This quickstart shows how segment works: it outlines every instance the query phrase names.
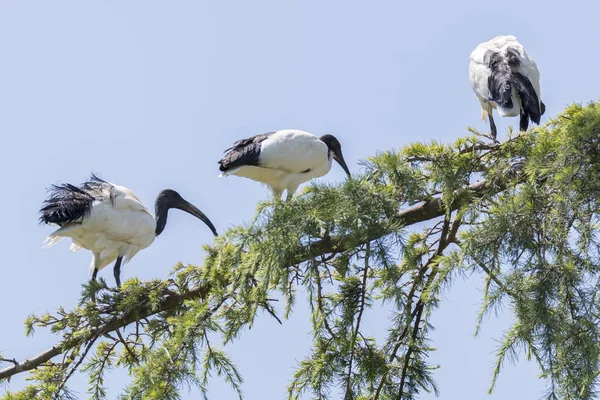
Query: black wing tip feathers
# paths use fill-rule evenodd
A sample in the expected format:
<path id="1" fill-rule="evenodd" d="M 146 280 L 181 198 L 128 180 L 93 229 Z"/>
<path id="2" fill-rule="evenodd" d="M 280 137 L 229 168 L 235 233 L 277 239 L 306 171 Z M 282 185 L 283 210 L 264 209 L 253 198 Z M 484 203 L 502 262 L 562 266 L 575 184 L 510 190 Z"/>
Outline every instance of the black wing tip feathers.
<path id="1" fill-rule="evenodd" d="M 91 172 L 89 181 L 93 182 L 102 183 L 107 183 L 106 181 L 98 177 L 98 175 L 93 172 Z"/>
<path id="2" fill-rule="evenodd" d="M 513 76 L 513 82 L 516 88 L 522 104 L 522 111 L 527 115 L 530 120 L 539 125 L 541 117 L 545 110 L 545 106 L 540 100 L 531 82 L 527 77 L 520 73 L 514 71 Z"/>
<path id="3" fill-rule="evenodd" d="M 94 173 L 92 172 L 89 179 L 80 185 L 81 188 L 85 190 L 86 189 L 97 189 L 105 185 L 109 185 L 109 183 L 104 180 L 100 178 Z"/>
<path id="4" fill-rule="evenodd" d="M 230 169 L 246 165 L 254 166 L 258 165 L 261 146 L 261 143 L 274 133 L 275 131 L 262 134 L 256 135 L 246 139 L 242 139 L 234 142 L 233 146 L 224 151 L 225 154 L 222 159 L 218 161 L 220 171 L 225 172 Z"/>
<path id="5" fill-rule="evenodd" d="M 96 189 L 100 186 L 108 183 L 101 179 L 96 174 L 92 173 L 89 180 L 78 186 L 69 183 L 59 184 L 53 184 L 48 190 L 48 198 L 44 201 L 40 211 L 39 224 L 56 224 L 60 226 L 77 221 L 89 214 L 93 203 L 96 198 L 85 190 Z"/>
<path id="6" fill-rule="evenodd" d="M 49 197 L 43 202 L 43 206 L 40 210 L 40 216 L 39 220 L 40 224 L 49 224 L 53 223 L 60 226 L 77 221 L 89 213 L 94 200 L 94 197 L 80 188 L 71 184 L 63 184 L 59 185 L 52 185 Z"/>
<path id="7" fill-rule="evenodd" d="M 509 61 L 499 52 L 491 50 L 487 50 L 484 56 L 484 60 L 490 69 L 490 74 L 488 78 L 488 87 L 491 100 L 495 102 L 502 107 L 509 108 L 513 108 L 512 95 L 512 91 L 508 83 L 511 79 L 512 70 Z"/>

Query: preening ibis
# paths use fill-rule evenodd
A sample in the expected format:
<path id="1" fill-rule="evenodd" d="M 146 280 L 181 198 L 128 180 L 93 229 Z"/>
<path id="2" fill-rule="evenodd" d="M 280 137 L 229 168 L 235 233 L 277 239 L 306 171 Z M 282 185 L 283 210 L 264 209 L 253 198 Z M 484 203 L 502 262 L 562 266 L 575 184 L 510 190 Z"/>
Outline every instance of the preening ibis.
<path id="1" fill-rule="evenodd" d="M 504 117 L 520 115 L 520 131 L 526 131 L 530 120 L 539 125 L 541 116 L 545 111 L 545 104 L 541 101 L 540 86 L 540 76 L 537 65 L 514 36 L 498 36 L 486 42 L 482 43 L 471 53 L 469 69 L 470 81 L 472 88 L 481 104 L 483 120 L 488 117 L 493 138 L 496 138 L 497 130 L 492 115 L 492 110 L 497 108 L 500 115 Z"/>
<path id="2" fill-rule="evenodd" d="M 291 199 L 299 185 L 314 178 L 326 175 L 331 169 L 332 159 L 336 160 L 350 177 L 350 172 L 345 162 L 339 141 L 332 135 L 324 135 L 319 138 L 309 133 L 303 131 L 290 129 L 262 134 L 235 142 L 233 146 L 225 151 L 225 156 L 218 162 L 221 176 L 234 175 L 251 179 L 268 185 L 276 199 L 280 199 L 283 191 L 287 189 L 287 200 Z"/>
<path id="3" fill-rule="evenodd" d="M 167 220 L 169 209 L 175 208 L 185 211 L 203 221 L 217 237 L 217 232 L 211 221 L 197 208 L 186 200 L 174 190 L 166 189 L 160 192 L 155 201 L 155 219 L 134 193 L 125 187 L 106 182 L 92 174 L 91 179 L 79 186 L 69 184 L 53 185 L 40 211 L 40 219 L 41 223 L 57 225 L 61 227 L 46 238 L 47 248 L 68 237 L 72 238 L 71 251 L 76 251 L 82 248 L 92 251 L 93 256 L 90 268 L 92 279 L 96 279 L 98 271 L 115 261 L 114 274 L 117 286 L 120 287 L 120 265 L 127 263 L 141 250 L 149 246 L 164 230 Z"/>

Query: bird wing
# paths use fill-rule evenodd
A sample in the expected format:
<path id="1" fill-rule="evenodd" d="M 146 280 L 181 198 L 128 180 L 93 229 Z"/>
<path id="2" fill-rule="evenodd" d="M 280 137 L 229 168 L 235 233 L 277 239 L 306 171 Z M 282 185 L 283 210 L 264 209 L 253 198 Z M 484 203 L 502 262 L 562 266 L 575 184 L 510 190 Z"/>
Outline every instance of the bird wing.
<path id="1" fill-rule="evenodd" d="M 531 81 L 527 77 L 522 74 L 517 72 L 513 72 L 513 83 L 521 101 L 521 106 L 524 111 L 533 122 L 539 124 L 541 118 L 542 112 L 541 102 Z"/>
<path id="2" fill-rule="evenodd" d="M 471 86 L 476 95 L 480 101 L 482 108 L 487 109 L 484 103 L 491 101 L 493 96 L 491 92 L 490 83 L 492 76 L 492 58 L 494 54 L 500 53 L 505 37 L 498 37 L 489 41 L 480 43 L 470 55 L 469 75 Z"/>
<path id="3" fill-rule="evenodd" d="M 537 99 L 534 98 L 533 93 L 529 96 L 532 98 L 531 102 L 539 102 L 540 114 L 541 116 L 543 113 L 543 108 L 541 98 L 540 73 L 538 67 L 534 59 L 530 57 L 523 47 L 519 43 L 519 63 L 512 70 L 524 78 L 519 79 L 524 83 L 525 86 L 531 85 Z M 532 118 L 534 122 L 539 123 L 539 117 L 537 122 Z"/>
<path id="4" fill-rule="evenodd" d="M 149 213 L 147 209 L 135 194 L 131 190 L 126 187 L 105 181 L 92 174 L 90 181 L 86 182 L 81 187 L 97 199 L 102 199 L 105 201 L 110 201 L 112 206 L 118 209 L 123 209 L 128 208 L 139 211 L 145 211 Z"/>
<path id="5" fill-rule="evenodd" d="M 543 114 L 540 89 L 540 74 L 536 63 L 527 53 L 523 46 L 518 42 L 514 36 L 509 36 L 504 42 L 502 48 L 503 54 L 511 68 L 512 75 L 511 80 L 520 98 L 522 108 L 532 121 L 539 124 L 541 115 Z"/>
<path id="6" fill-rule="evenodd" d="M 82 247 L 97 253 L 101 253 L 101 258 L 106 258 L 108 254 L 115 254 L 124 245 L 137 247 L 136 252 L 150 245 L 155 237 L 155 220 L 148 212 L 126 208 L 117 209 L 107 202 L 97 201 L 93 205 L 88 215 L 80 222 L 72 223 L 61 228 L 49 235 L 47 247 L 52 246 L 65 237 L 71 237 L 77 247 Z"/>
<path id="7" fill-rule="evenodd" d="M 469 77 L 471 86 L 476 95 L 482 104 L 487 101 L 491 98 L 488 84 L 489 78 L 491 74 L 491 70 L 487 64 L 479 61 L 479 56 L 477 59 L 473 59 L 473 54 L 469 66 Z"/>
<path id="8" fill-rule="evenodd" d="M 82 188 L 69 184 L 62 184 L 60 185 L 53 185 L 50 190 L 50 195 L 44 202 L 40 212 L 40 222 L 62 226 L 74 222 L 81 221 L 90 211 L 93 203 L 97 198 Z"/>
<path id="9" fill-rule="evenodd" d="M 225 150 L 225 156 L 218 162 L 220 171 L 225 172 L 234 168 L 246 165 L 258 165 L 262 142 L 277 132 L 269 132 L 262 134 L 256 135 L 249 138 L 236 141 L 233 146 Z"/>
<path id="10" fill-rule="evenodd" d="M 71 237 L 75 243 L 72 250 L 78 247 L 83 247 L 98 253 L 113 251 L 126 242 L 145 248 L 154 240 L 155 221 L 150 213 L 129 189 L 101 180 L 93 175 L 91 179 L 78 187 L 70 184 L 58 185 L 53 186 L 49 197 L 45 202 L 41 212 L 41 222 L 58 224 L 61 228 L 49 235 L 46 241 L 46 247 L 50 247 L 66 237 Z"/>
<path id="11" fill-rule="evenodd" d="M 525 52 L 520 59 L 521 63 L 515 70 L 517 72 L 521 74 L 527 78 L 531 83 L 538 97 L 541 99 L 540 82 L 540 74 L 536 62 L 530 57 Z"/>
<path id="12" fill-rule="evenodd" d="M 315 136 L 307 132 L 296 130 L 281 130 L 272 135 L 262 143 L 259 165 L 263 167 L 293 173 L 302 173 L 317 168 L 328 161 L 328 149 L 326 145 Z"/>
<path id="13" fill-rule="evenodd" d="M 117 209 L 130 209 L 136 211 L 141 211 L 146 213 L 151 216 L 149 211 L 132 191 L 125 187 L 117 185 L 113 185 L 114 199 L 113 206 Z"/>
<path id="14" fill-rule="evenodd" d="M 121 207 L 128 206 L 135 208 L 143 207 L 137 198 L 133 199 L 128 193 L 128 189 L 118 186 L 102 180 L 93 174 L 90 179 L 79 186 L 68 184 L 53 185 L 50 189 L 48 198 L 44 201 L 43 206 L 40 211 L 40 222 L 62 226 L 81 221 L 90 214 L 93 205 L 99 202 Z M 116 199 L 120 200 L 118 205 Z"/>

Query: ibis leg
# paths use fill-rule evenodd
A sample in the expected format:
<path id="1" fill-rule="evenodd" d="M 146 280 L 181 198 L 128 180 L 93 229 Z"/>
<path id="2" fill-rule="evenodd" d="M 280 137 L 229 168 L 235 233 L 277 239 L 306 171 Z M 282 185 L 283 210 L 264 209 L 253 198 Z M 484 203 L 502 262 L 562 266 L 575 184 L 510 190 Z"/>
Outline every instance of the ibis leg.
<path id="1" fill-rule="evenodd" d="M 497 135 L 497 129 L 491 112 L 488 113 L 488 114 L 490 125 L 491 133 L 492 137 L 494 140 L 495 142 Z"/>
<path id="2" fill-rule="evenodd" d="M 527 114 L 523 113 L 523 111 L 521 111 L 520 118 L 520 131 L 527 131 L 529 122 L 529 119 Z"/>
<path id="3" fill-rule="evenodd" d="M 96 281 L 98 270 L 97 268 L 94 268 L 91 279 L 92 281 Z M 97 302 L 96 301 L 96 291 L 94 290 L 91 297 L 93 303 Z"/>
<path id="4" fill-rule="evenodd" d="M 121 286 L 120 276 L 121 270 L 121 266 L 122 258 L 121 256 L 117 258 L 117 259 L 114 266 L 114 275 L 117 286 L 118 287 L 120 288 Z"/>

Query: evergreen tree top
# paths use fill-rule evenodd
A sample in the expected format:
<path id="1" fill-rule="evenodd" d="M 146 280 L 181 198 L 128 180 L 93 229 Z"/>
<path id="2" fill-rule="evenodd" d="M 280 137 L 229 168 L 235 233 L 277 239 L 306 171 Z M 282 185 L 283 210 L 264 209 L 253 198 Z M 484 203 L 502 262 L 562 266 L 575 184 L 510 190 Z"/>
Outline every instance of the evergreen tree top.
<path id="1" fill-rule="evenodd" d="M 514 325 L 499 337 L 496 367 L 490 379 L 492 390 L 504 361 L 513 359 L 522 351 L 537 362 L 548 385 L 547 398 L 594 399 L 599 368 L 599 304 L 597 299 L 600 243 L 597 233 L 600 191 L 600 103 L 573 105 L 544 126 L 511 136 L 504 143 L 495 143 L 475 131 L 450 145 L 436 142 L 413 144 L 400 150 L 383 152 L 365 161 L 363 173 L 338 186 L 314 184 L 293 202 L 260 204 L 254 221 L 231 229 L 206 247 L 205 265 L 177 265 L 169 280 L 144 282 L 132 278 L 117 292 L 102 282 L 85 285 L 78 308 L 27 318 L 26 334 L 43 327 L 62 336 L 61 343 L 24 362 L 1 357 L 0 380 L 29 370 L 30 384 L 21 391 L 5 393 L 3 399 L 72 398 L 68 381 L 78 369 L 89 376 L 89 396 L 103 399 L 112 366 L 125 367 L 131 378 L 122 399 L 177 398 L 185 385 L 198 386 L 204 393 L 214 372 L 224 377 L 242 398 L 243 380 L 225 349 L 256 321 L 259 311 L 283 323 L 298 301 L 306 298 L 311 308 L 312 350 L 298 365 L 289 385 L 289 397 L 327 398 L 333 389 L 342 392 L 346 399 L 412 399 L 423 391 L 436 391 L 434 365 L 429 365 L 431 314 L 458 275 L 476 273 L 486 278 L 479 319 L 496 309 L 514 313 Z M 387 339 L 377 342 L 364 326 L 365 315 L 381 303 L 390 309 Z M 98 290 L 95 304 L 90 301 L 92 292 Z"/>

